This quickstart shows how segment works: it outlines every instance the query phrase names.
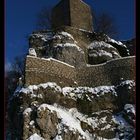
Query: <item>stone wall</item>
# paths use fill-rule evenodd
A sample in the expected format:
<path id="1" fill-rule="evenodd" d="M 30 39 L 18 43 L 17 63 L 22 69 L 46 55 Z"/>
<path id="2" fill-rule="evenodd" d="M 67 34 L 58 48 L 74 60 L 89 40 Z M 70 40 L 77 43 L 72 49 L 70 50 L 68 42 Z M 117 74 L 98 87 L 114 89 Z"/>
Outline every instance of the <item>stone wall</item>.
<path id="1" fill-rule="evenodd" d="M 52 13 L 52 28 L 55 28 L 60 27 L 65 25 L 70 26 L 71 25 L 70 22 L 70 10 L 69 5 L 70 7 L 69 2 L 68 0 L 62 0 L 53 8 Z"/>
<path id="2" fill-rule="evenodd" d="M 90 7 L 85 3 L 81 0 L 70 0 L 70 14 L 71 22 L 71 26 L 74 27 L 81 29 L 83 29 L 89 31 L 93 31 L 92 16 Z"/>
<path id="3" fill-rule="evenodd" d="M 85 3 L 83 1 L 77 0 L 62 0 L 53 8 L 52 15 L 52 27 L 55 28 L 63 26 L 70 26 L 89 31 L 93 31 L 92 18 L 91 10 L 89 6 Z"/>
<path id="4" fill-rule="evenodd" d="M 63 86 L 66 85 L 74 85 L 74 80 L 76 79 L 76 75 L 75 68 L 71 66 L 54 59 L 45 59 L 37 58 L 29 56 L 27 56 L 26 61 L 25 78 L 25 85 L 30 85 L 44 83 L 49 81 L 51 82 L 55 82 Z"/>
<path id="5" fill-rule="evenodd" d="M 110 61 L 106 63 L 98 65 L 94 65 L 81 68 L 78 69 L 57 60 L 53 59 L 44 59 L 27 56 L 26 62 L 25 77 L 25 85 L 30 85 L 43 83 L 50 82 L 55 82 L 59 85 L 64 86 L 90 86 L 94 87 L 98 86 L 107 85 L 117 84 L 120 80 L 122 78 L 125 80 L 129 80 L 134 79 L 135 73 L 135 65 L 134 60 L 135 62 L 135 57 L 127 57 Z"/>
<path id="6" fill-rule="evenodd" d="M 124 58 L 118 59 L 110 61 L 106 62 L 108 63 L 98 65 L 94 65 L 84 68 L 77 70 L 77 76 L 78 84 L 82 86 L 90 86 L 94 87 L 104 85 L 111 85 L 118 84 L 122 77 L 125 80 L 131 80 L 135 78 L 135 67 L 134 60 L 135 62 L 135 57 L 126 57 Z"/>

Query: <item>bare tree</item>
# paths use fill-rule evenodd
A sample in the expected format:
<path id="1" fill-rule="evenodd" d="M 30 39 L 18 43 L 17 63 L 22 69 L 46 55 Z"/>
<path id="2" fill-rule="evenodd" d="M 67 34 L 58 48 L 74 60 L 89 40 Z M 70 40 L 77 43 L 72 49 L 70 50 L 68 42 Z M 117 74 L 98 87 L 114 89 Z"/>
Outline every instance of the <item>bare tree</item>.
<path id="1" fill-rule="evenodd" d="M 25 58 L 24 56 L 20 57 L 18 56 L 16 57 L 15 58 L 15 59 L 12 65 L 12 70 L 17 72 L 18 73 L 20 74 L 18 75 L 23 75 L 24 74 L 24 70 Z"/>
<path id="2" fill-rule="evenodd" d="M 114 18 L 110 15 L 104 12 L 102 13 L 98 16 L 96 16 L 95 21 L 95 28 L 94 26 L 95 32 L 100 33 L 106 34 L 110 36 L 111 37 L 116 37 L 118 35 L 118 31 L 116 26 Z"/>
<path id="3" fill-rule="evenodd" d="M 106 34 L 110 36 L 111 37 L 117 37 L 118 33 L 118 32 L 114 18 L 109 14 L 106 12 L 102 12 L 101 14 L 97 15 L 97 14 L 91 6 L 91 13 L 93 18 L 94 28 L 95 32 L 100 33 Z M 52 25 L 52 9 L 54 8 L 50 7 L 44 7 L 39 13 L 37 17 L 37 28 L 42 29 L 51 29 Z"/>
<path id="4" fill-rule="evenodd" d="M 23 76 L 24 74 L 25 58 L 25 56 L 19 56 L 15 58 L 13 64 L 12 62 L 10 70 L 6 71 L 6 78 L 5 76 L 6 80 L 5 78 L 6 89 L 8 93 L 9 98 L 14 92 L 17 86 L 18 86 L 19 78 Z"/>
<path id="5" fill-rule="evenodd" d="M 52 7 L 46 7 L 42 8 L 42 9 L 37 16 L 37 28 L 42 29 L 51 29 L 52 24 L 52 20 L 51 16 L 52 12 Z"/>

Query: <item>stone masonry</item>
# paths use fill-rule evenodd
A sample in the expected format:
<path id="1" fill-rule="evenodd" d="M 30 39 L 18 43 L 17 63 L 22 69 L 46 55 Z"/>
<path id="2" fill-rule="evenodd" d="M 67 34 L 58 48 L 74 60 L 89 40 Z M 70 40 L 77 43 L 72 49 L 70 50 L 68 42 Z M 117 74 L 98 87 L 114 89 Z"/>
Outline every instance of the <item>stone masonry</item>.
<path id="1" fill-rule="evenodd" d="M 134 74 L 135 76 L 134 70 L 135 66 L 134 65 L 135 57 L 129 57 L 113 60 L 103 64 L 97 65 L 92 65 L 81 68 L 76 68 L 67 64 L 54 59 L 43 59 L 30 56 L 27 56 L 26 61 L 25 80 L 25 84 L 26 86 L 30 85 L 43 83 L 50 82 L 55 82 L 60 85 L 63 86 L 85 86 L 94 87 L 104 85 L 110 85 L 119 83 L 122 77 L 124 80 L 128 80 L 134 79 Z"/>
<path id="2" fill-rule="evenodd" d="M 80 0 L 61 0 L 54 8 L 52 12 L 52 26 L 55 30 L 55 28 L 60 28 L 62 26 L 69 26 L 77 28 L 82 29 L 89 31 L 93 31 L 92 19 L 91 10 L 89 6 L 87 4 Z"/>
<path id="3" fill-rule="evenodd" d="M 88 5 L 81 0 L 61 0 L 54 8 L 52 14 L 53 29 L 51 32 L 45 31 L 41 31 L 33 32 L 32 36 L 29 38 L 29 42 L 30 48 L 33 48 L 37 53 L 37 57 L 27 56 L 26 60 L 25 73 L 25 86 L 31 85 L 49 82 L 55 82 L 62 86 L 89 86 L 94 87 L 104 85 L 108 85 L 117 84 L 122 77 L 125 80 L 130 80 L 134 79 L 135 73 L 135 57 L 131 57 L 123 56 L 125 58 L 116 58 L 113 60 L 101 64 L 97 63 L 99 65 L 89 65 L 88 61 L 88 46 L 94 41 L 103 41 L 107 42 L 107 37 L 101 37 L 97 33 L 93 32 L 92 19 L 90 8 Z M 114 41 L 113 42 L 115 45 L 117 50 L 115 53 L 121 54 L 122 51 L 118 51 L 118 47 L 120 50 L 123 46 L 126 49 L 124 45 L 119 42 L 119 44 Z M 71 49 L 73 44 L 78 46 L 83 51 L 78 54 L 75 50 L 77 49 Z M 54 57 L 54 51 L 57 52 L 57 57 Z M 70 44 L 66 48 L 64 44 Z M 62 54 L 66 52 L 68 54 Z M 80 54 L 83 52 L 82 56 Z M 48 56 L 51 54 L 53 56 Z M 51 36 L 48 35 L 51 34 Z M 104 52 L 104 50 L 101 51 Z M 108 52 L 105 53 L 108 54 Z"/>

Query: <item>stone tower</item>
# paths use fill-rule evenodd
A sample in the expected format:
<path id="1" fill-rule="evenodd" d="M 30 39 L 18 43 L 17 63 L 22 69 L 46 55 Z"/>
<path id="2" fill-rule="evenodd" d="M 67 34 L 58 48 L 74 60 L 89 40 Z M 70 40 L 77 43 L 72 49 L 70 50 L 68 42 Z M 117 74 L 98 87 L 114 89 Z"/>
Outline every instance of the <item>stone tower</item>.
<path id="1" fill-rule="evenodd" d="M 77 28 L 82 29 L 89 31 L 93 31 L 93 27 L 92 18 L 91 10 L 89 6 L 81 0 L 62 0 L 53 8 L 52 15 L 52 28 L 57 29 L 55 28 L 59 28 L 63 26 L 69 26 Z"/>

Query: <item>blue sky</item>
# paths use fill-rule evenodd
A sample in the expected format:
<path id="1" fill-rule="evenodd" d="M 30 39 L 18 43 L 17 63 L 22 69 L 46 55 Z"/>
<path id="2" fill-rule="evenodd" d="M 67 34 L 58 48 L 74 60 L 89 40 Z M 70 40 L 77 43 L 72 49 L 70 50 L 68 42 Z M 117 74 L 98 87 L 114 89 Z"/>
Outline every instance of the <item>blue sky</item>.
<path id="1" fill-rule="evenodd" d="M 49 6 L 47 7 L 53 6 L 61 0 L 6 0 L 5 3 L 5 55 L 5 60 L 6 65 L 9 65 L 13 60 L 15 56 L 19 56 L 25 54 L 27 54 L 26 53 L 28 49 L 28 37 L 36 28 L 37 15 L 40 11 L 43 8 Z M 82 0 L 84 1 L 92 7 L 97 14 L 104 11 L 108 13 L 113 16 L 117 26 L 119 33 L 119 40 L 125 40 L 133 38 L 135 35 L 135 1 L 133 0 Z"/>

